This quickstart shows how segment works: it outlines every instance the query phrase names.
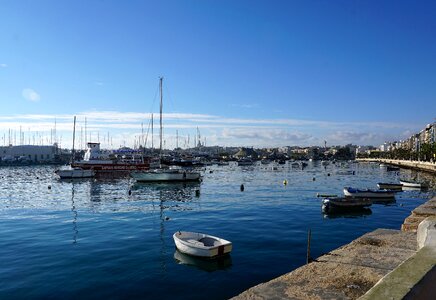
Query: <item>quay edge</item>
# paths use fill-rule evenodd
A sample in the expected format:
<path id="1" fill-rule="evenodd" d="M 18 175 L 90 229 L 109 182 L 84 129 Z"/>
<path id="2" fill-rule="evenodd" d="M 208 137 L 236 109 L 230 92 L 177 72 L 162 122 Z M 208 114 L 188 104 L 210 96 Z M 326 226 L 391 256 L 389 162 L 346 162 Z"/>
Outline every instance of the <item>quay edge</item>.
<path id="1" fill-rule="evenodd" d="M 410 169 L 427 172 L 431 173 L 436 174 L 436 163 L 427 162 L 419 161 L 397 160 L 393 159 L 378 159 L 364 158 L 360 158 L 355 160 L 362 162 L 375 162 L 388 164 L 396 166 L 405 168 Z"/>
<path id="2" fill-rule="evenodd" d="M 416 298 L 425 299 L 426 293 L 432 290 L 432 279 L 436 277 L 436 229 L 431 231 L 427 228 L 436 228 L 436 209 L 434 214 L 423 219 L 427 222 L 432 222 L 430 226 L 419 225 L 418 233 L 413 231 L 408 231 L 381 229 L 368 233 L 353 241 L 318 258 L 313 262 L 265 283 L 255 286 L 232 298 L 233 300 L 292 299 L 388 299 L 409 299 Z M 436 196 L 427 202 L 436 204 Z M 423 242 L 417 248 L 417 240 Z"/>

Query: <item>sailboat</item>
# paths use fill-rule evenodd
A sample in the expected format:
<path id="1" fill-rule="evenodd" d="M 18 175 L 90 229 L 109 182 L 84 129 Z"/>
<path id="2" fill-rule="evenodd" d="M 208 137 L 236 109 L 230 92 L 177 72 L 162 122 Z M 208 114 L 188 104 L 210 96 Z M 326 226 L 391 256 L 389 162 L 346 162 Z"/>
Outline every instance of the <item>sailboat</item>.
<path id="1" fill-rule="evenodd" d="M 162 160 L 162 150 L 163 128 L 162 121 L 163 99 L 162 87 L 163 79 L 161 76 L 159 79 L 160 103 L 160 151 L 159 158 L 160 164 L 159 168 L 142 171 L 132 171 L 130 174 L 136 181 L 141 182 L 176 182 L 197 181 L 201 181 L 201 174 L 197 172 L 180 168 L 163 168 L 161 164 Z"/>
<path id="2" fill-rule="evenodd" d="M 55 173 L 57 175 L 62 179 L 86 178 L 94 177 L 95 173 L 93 169 L 87 169 L 87 170 L 77 167 L 72 167 L 74 168 L 56 170 Z M 75 132 L 76 116 L 74 116 L 73 135 L 73 145 L 72 149 L 71 166 L 74 166 L 75 154 L 74 143 L 75 145 Z"/>

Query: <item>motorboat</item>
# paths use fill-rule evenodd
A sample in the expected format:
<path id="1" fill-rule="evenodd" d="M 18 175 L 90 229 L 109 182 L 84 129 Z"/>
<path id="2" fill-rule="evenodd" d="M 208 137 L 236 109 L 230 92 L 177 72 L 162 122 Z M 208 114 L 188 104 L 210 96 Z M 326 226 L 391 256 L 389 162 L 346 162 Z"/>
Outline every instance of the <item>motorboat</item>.
<path id="1" fill-rule="evenodd" d="M 377 183 L 378 188 L 382 190 L 384 189 L 389 190 L 402 190 L 403 184 L 399 183 Z"/>
<path id="2" fill-rule="evenodd" d="M 359 198 L 339 197 L 332 197 L 323 199 L 322 204 L 322 210 L 325 212 L 339 211 L 339 210 L 343 211 L 350 210 L 357 210 L 362 209 L 368 207 L 372 205 L 372 200 L 368 198 Z"/>
<path id="3" fill-rule="evenodd" d="M 190 255 L 200 257 L 212 258 L 221 256 L 230 253 L 232 250 L 232 244 L 230 241 L 214 236 L 202 233 L 181 231 L 179 231 L 173 234 L 173 238 L 177 249 L 181 252 Z"/>
<path id="4" fill-rule="evenodd" d="M 362 189 L 358 189 L 350 187 L 345 187 L 343 191 L 344 195 L 347 197 L 369 198 L 393 198 L 395 195 L 395 191 L 387 190 L 380 190 Z"/>
<path id="5" fill-rule="evenodd" d="M 104 153 L 100 149 L 100 143 L 88 142 L 87 147 L 83 160 L 73 162 L 71 167 L 76 167 L 87 170 L 91 169 L 97 172 L 101 173 L 105 172 L 116 173 L 129 173 L 130 171 L 141 170 L 148 170 L 150 166 L 148 160 L 142 157 L 138 159 L 133 158 L 129 159 L 123 158 L 112 158 L 108 155 Z"/>

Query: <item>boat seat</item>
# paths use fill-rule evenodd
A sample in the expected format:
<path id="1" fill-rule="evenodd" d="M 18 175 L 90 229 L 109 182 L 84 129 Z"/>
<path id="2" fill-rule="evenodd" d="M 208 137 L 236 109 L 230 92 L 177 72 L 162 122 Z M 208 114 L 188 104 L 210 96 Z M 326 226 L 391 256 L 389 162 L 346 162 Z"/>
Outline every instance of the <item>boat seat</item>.
<path id="1" fill-rule="evenodd" d="M 189 239 L 185 241 L 187 241 L 187 242 L 193 245 L 198 246 L 204 246 L 204 245 L 201 241 L 194 239 Z"/>
<path id="2" fill-rule="evenodd" d="M 209 237 L 204 237 L 199 240 L 199 242 L 200 242 L 204 244 L 204 246 L 214 246 L 219 244 L 217 240 Z"/>

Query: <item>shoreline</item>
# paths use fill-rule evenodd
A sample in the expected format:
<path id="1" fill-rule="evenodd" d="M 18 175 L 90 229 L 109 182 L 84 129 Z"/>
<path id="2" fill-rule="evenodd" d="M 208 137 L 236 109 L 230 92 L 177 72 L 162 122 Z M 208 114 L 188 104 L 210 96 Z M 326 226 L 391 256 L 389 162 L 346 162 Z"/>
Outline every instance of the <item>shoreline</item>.
<path id="1" fill-rule="evenodd" d="M 360 158 L 356 158 L 356 161 L 363 162 L 373 162 L 384 163 L 396 166 L 414 170 L 422 171 L 434 174 L 436 174 L 436 163 L 417 161 L 400 160 L 390 159 L 382 159 Z"/>

